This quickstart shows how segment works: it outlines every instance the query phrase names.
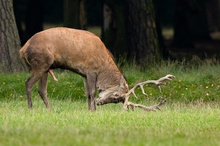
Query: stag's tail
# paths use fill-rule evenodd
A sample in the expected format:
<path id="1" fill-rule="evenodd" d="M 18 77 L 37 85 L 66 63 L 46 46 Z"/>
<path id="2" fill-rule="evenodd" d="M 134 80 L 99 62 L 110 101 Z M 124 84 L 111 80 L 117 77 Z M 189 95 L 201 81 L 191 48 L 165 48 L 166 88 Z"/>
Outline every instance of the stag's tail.
<path id="1" fill-rule="evenodd" d="M 27 49 L 29 46 L 29 41 L 20 49 L 19 54 L 20 52 L 20 56 L 30 68 L 31 65 L 29 61 L 28 62 L 27 53 Z"/>

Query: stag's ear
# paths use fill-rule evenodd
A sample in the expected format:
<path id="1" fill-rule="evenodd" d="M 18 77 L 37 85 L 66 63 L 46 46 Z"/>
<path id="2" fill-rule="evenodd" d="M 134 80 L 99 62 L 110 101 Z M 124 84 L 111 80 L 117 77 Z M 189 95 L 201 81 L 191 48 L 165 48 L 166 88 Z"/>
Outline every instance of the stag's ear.
<path id="1" fill-rule="evenodd" d="M 128 87 L 128 86 L 126 81 L 123 75 L 122 75 L 120 79 L 120 89 L 124 90 L 129 88 Z"/>

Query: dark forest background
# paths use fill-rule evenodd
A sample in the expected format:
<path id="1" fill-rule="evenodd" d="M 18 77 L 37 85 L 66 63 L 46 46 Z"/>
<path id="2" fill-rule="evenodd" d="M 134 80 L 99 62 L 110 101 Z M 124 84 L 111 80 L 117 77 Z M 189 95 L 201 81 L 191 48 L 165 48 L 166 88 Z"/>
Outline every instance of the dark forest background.
<path id="1" fill-rule="evenodd" d="M 163 40 L 161 40 L 162 46 L 166 48 L 164 52 L 166 57 L 169 55 L 176 58 L 183 57 L 188 57 L 195 55 L 202 57 L 213 55 L 218 55 L 220 45 L 218 41 L 219 37 L 220 21 L 220 14 L 219 10 L 220 4 L 220 0 L 166 0 L 153 0 L 154 9 L 156 14 L 157 24 L 158 30 L 162 33 Z M 125 25 L 119 22 L 114 22 L 116 21 L 125 20 L 124 16 L 119 12 L 126 11 L 126 1 L 106 0 L 29 0 L 13 0 L 16 19 L 22 44 L 35 33 L 49 27 L 60 26 L 64 26 L 81 29 L 87 29 L 90 27 L 103 27 L 103 16 L 105 12 L 110 14 L 113 20 L 109 23 L 120 23 L 122 24 L 112 24 L 110 35 L 120 35 L 118 28 L 123 27 L 118 25 Z M 101 37 L 109 49 L 116 55 L 126 53 L 126 48 L 123 49 L 121 45 L 115 46 L 110 46 L 113 44 L 111 38 L 102 33 Z M 80 20 L 75 20 L 82 11 L 85 11 L 86 15 L 85 22 L 80 27 Z M 82 10 L 81 6 L 82 1 L 84 4 L 85 10 Z M 123 51 L 116 51 L 120 48 Z"/>
<path id="2" fill-rule="evenodd" d="M 218 58 L 220 53 L 220 0 L 9 0 L 13 1 L 13 5 L 16 22 L 21 44 L 22 45 L 33 35 L 39 31 L 53 27 L 62 26 L 80 29 L 85 29 L 96 33 L 103 41 L 107 47 L 117 59 L 124 58 L 127 60 L 134 60 L 138 64 L 148 64 L 163 60 L 164 59 L 184 59 L 189 60 L 196 56 L 201 59 L 206 58 Z M 3 13 L 8 12 L 3 10 Z"/>

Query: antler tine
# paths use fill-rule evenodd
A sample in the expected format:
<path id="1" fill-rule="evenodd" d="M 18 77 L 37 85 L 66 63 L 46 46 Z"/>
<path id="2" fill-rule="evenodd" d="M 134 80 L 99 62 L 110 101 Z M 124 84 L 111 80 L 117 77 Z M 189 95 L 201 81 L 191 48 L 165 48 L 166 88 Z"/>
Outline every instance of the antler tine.
<path id="1" fill-rule="evenodd" d="M 138 98 L 136 94 L 135 95 L 135 90 L 139 85 L 141 88 L 142 92 L 142 93 L 146 95 L 145 91 L 144 93 L 143 85 L 140 84 L 142 83 L 140 83 L 136 84 L 132 89 L 130 89 L 126 95 L 127 96 L 128 96 L 132 93 L 134 95 L 136 99 Z M 143 87 L 141 87 L 141 86 L 142 86 Z"/>
<path id="2" fill-rule="evenodd" d="M 162 94 L 162 91 L 160 86 L 157 86 L 159 90 L 160 94 Z"/>
<path id="3" fill-rule="evenodd" d="M 143 94 L 147 96 L 149 95 L 145 92 L 145 91 L 143 86 L 145 85 L 140 85 L 140 87 L 142 91 Z"/>
<path id="4" fill-rule="evenodd" d="M 131 92 L 135 97 L 137 99 L 138 98 L 133 89 Z"/>
<path id="5" fill-rule="evenodd" d="M 143 86 L 147 84 L 151 83 L 151 80 L 147 81 L 138 83 L 126 93 L 126 96 L 128 96 L 132 93 L 135 97 L 136 98 L 138 98 L 135 93 L 135 89 L 140 86 L 141 89 L 143 94 L 146 95 L 147 95 L 144 90 Z"/>
<path id="6" fill-rule="evenodd" d="M 175 78 L 175 76 L 170 74 L 166 75 L 166 76 L 161 78 L 156 81 L 160 82 L 164 82 L 166 80 L 171 80 Z"/>
<path id="7" fill-rule="evenodd" d="M 167 75 L 166 76 L 159 79 L 157 81 L 161 83 L 162 84 L 158 85 L 157 86 L 159 90 L 160 94 L 162 94 L 162 91 L 160 85 L 165 85 L 167 84 L 163 81 L 170 80 L 171 80 L 175 78 L 175 76 L 169 74 Z"/>

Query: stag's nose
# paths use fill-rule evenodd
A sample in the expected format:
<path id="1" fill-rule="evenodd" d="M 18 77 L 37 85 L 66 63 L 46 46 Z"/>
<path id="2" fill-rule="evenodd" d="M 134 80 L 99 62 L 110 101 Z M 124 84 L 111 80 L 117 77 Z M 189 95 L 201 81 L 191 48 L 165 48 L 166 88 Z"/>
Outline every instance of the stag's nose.
<path id="1" fill-rule="evenodd" d="M 96 103 L 98 106 L 103 104 L 100 100 L 100 98 L 98 98 L 97 100 L 96 98 Z"/>
<path id="2" fill-rule="evenodd" d="M 103 105 L 103 102 L 98 102 L 96 103 L 98 106 Z"/>
<path id="3" fill-rule="evenodd" d="M 103 105 L 101 103 L 97 103 L 98 106 Z"/>

